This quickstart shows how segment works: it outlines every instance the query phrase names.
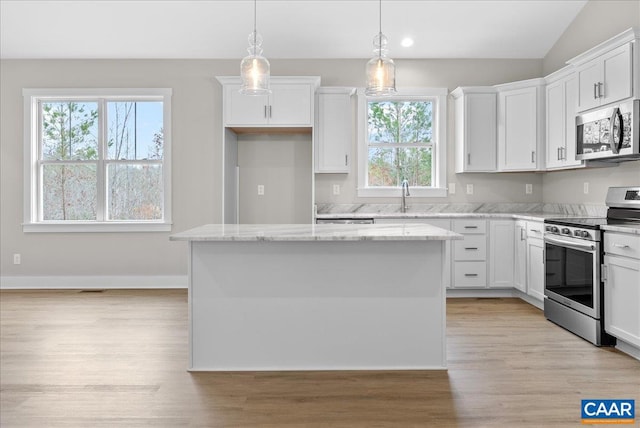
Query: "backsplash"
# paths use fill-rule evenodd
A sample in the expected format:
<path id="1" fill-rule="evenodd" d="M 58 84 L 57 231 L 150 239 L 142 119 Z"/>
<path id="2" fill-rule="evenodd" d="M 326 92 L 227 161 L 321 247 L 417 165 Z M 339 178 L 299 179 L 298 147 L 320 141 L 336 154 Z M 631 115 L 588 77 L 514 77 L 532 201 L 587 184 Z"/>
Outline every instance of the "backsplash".
<path id="1" fill-rule="evenodd" d="M 606 215 L 606 206 L 602 205 L 570 204 L 517 203 L 448 203 L 443 204 L 410 204 L 407 209 L 407 213 L 556 213 L 566 215 L 600 217 Z M 378 214 L 387 213 L 400 213 L 400 204 L 338 204 L 320 203 L 316 206 L 318 214 L 342 214 L 365 213 Z"/>

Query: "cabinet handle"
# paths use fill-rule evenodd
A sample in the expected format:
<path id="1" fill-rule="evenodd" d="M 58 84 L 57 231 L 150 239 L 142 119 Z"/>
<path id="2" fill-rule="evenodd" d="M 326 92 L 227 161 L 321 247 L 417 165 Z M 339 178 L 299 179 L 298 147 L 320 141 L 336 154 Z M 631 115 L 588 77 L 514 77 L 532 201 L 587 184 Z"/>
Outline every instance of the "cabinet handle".
<path id="1" fill-rule="evenodd" d="M 597 93 L 597 85 L 595 82 L 593 85 L 593 95 L 594 99 L 597 99 L 598 98 Z"/>
<path id="2" fill-rule="evenodd" d="M 471 154 L 469 152 L 467 155 L 467 165 L 470 165 L 471 162 L 470 161 Z"/>
<path id="3" fill-rule="evenodd" d="M 532 151 L 531 154 L 531 162 L 534 163 L 535 163 L 535 151 Z"/>
<path id="4" fill-rule="evenodd" d="M 629 245 L 621 244 L 617 244 L 615 243 L 611 245 L 613 246 L 613 247 L 625 249 L 625 248 L 629 248 Z"/>
<path id="5" fill-rule="evenodd" d="M 478 248 L 476 247 L 465 247 L 465 250 L 478 250 Z"/>
<path id="6" fill-rule="evenodd" d="M 561 160 L 566 160 L 566 148 L 562 147 L 560 148 L 561 152 Z"/>
<path id="7" fill-rule="evenodd" d="M 603 264 L 601 266 L 601 279 L 602 281 L 606 281 L 607 279 L 607 265 Z"/>
<path id="8" fill-rule="evenodd" d="M 267 118 L 267 105 L 264 105 L 264 118 Z"/>
<path id="9" fill-rule="evenodd" d="M 465 277 L 476 277 L 479 275 L 477 274 L 471 274 L 465 273 Z"/>
<path id="10" fill-rule="evenodd" d="M 560 152 L 560 148 L 557 148 L 557 160 L 560 160 L 561 159 L 560 155 L 561 157 Z"/>
<path id="11" fill-rule="evenodd" d="M 348 166 L 348 155 L 345 155 L 345 166 Z"/>
<path id="12" fill-rule="evenodd" d="M 540 233 L 541 231 L 537 229 L 531 229 L 532 232 Z"/>
<path id="13" fill-rule="evenodd" d="M 269 109 L 269 118 L 273 117 L 272 116 L 272 107 L 270 104 Z"/>
<path id="14" fill-rule="evenodd" d="M 476 229 L 479 227 L 475 226 L 464 226 L 465 229 Z"/>
<path id="15" fill-rule="evenodd" d="M 526 229 L 522 228 L 520 230 L 520 240 L 524 240 L 525 239 L 524 234 L 525 230 Z"/>
<path id="16" fill-rule="evenodd" d="M 598 98 L 600 98 L 604 97 L 603 90 L 602 91 L 603 85 L 602 81 L 597 83 L 598 91 Z"/>

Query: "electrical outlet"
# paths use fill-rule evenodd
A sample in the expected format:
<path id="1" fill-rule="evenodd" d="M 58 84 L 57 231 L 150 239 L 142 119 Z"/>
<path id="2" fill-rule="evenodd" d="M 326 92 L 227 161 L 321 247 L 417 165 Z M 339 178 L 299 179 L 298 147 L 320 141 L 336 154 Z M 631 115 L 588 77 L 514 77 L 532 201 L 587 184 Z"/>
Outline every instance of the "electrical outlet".
<path id="1" fill-rule="evenodd" d="M 13 254 L 13 263 L 16 265 L 20 265 L 21 263 L 21 254 L 17 253 Z"/>
<path id="2" fill-rule="evenodd" d="M 526 184 L 525 187 L 525 193 L 528 194 L 532 194 L 533 190 L 532 188 L 532 184 Z"/>
<path id="3" fill-rule="evenodd" d="M 448 189 L 448 193 L 451 194 L 455 194 L 456 192 L 456 183 L 449 183 Z"/>
<path id="4" fill-rule="evenodd" d="M 589 192 L 589 184 L 588 182 L 584 182 L 583 186 L 583 190 L 584 194 L 588 194 Z"/>
<path id="5" fill-rule="evenodd" d="M 338 184 L 334 184 L 333 187 L 333 195 L 340 195 L 340 185 Z"/>
<path id="6" fill-rule="evenodd" d="M 257 193 L 260 197 L 261 196 L 265 194 L 265 186 L 263 185 L 258 185 L 257 188 Z"/>
<path id="7" fill-rule="evenodd" d="M 466 192 L 468 195 L 472 195 L 474 192 L 474 185 L 472 184 L 467 184 L 466 187 Z"/>

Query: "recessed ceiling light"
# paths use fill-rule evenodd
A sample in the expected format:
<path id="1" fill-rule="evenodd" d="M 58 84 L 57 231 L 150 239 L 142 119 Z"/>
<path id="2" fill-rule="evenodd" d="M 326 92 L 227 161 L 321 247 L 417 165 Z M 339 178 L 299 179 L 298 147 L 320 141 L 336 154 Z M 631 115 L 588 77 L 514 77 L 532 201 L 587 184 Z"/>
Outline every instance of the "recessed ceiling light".
<path id="1" fill-rule="evenodd" d="M 413 39 L 409 37 L 404 37 L 401 42 L 401 46 L 405 47 L 409 47 L 413 45 L 414 44 L 414 40 Z"/>

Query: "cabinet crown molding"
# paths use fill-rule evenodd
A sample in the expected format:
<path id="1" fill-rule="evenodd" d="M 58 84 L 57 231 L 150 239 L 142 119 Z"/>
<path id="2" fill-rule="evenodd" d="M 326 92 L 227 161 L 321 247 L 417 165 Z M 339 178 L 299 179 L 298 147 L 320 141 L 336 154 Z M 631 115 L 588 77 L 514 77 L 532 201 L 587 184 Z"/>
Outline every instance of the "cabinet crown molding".
<path id="1" fill-rule="evenodd" d="M 590 61 L 599 56 L 615 48 L 627 43 L 640 40 L 640 28 L 632 27 L 584 52 L 565 62 L 574 66 L 578 66 Z"/>
<path id="2" fill-rule="evenodd" d="M 271 76 L 270 79 L 271 83 L 278 84 L 289 84 L 302 83 L 313 84 L 316 89 L 320 86 L 321 76 Z M 239 76 L 216 76 L 216 78 L 222 85 L 235 84 L 241 84 L 241 80 Z"/>
<path id="3" fill-rule="evenodd" d="M 514 90 L 534 87 L 535 86 L 539 86 L 541 87 L 545 85 L 545 78 L 535 78 L 531 79 L 513 82 L 503 84 L 495 85 L 494 84 L 494 88 L 498 91 Z"/>
<path id="4" fill-rule="evenodd" d="M 496 93 L 497 91 L 495 87 L 491 86 L 466 86 L 464 87 L 458 87 L 450 93 L 453 98 L 458 98 L 465 94 L 478 93 L 482 94 L 485 93 Z"/>
<path id="5" fill-rule="evenodd" d="M 354 95 L 357 89 L 354 87 L 320 86 L 322 87 L 318 87 L 316 92 L 320 94 L 337 94 Z"/>

